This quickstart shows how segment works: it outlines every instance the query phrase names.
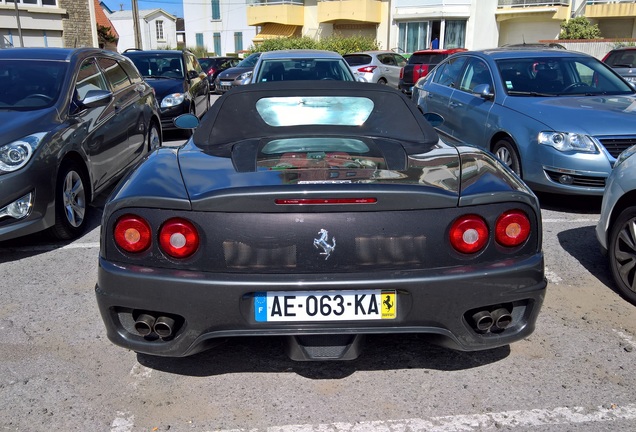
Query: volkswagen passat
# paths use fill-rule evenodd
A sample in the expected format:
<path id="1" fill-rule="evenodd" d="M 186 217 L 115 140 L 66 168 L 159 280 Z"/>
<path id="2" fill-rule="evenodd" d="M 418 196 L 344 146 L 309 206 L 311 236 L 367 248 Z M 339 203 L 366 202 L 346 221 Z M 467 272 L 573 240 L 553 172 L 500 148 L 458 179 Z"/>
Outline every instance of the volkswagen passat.
<path id="1" fill-rule="evenodd" d="M 412 95 L 422 113 L 438 113 L 445 120 L 437 129 L 442 135 L 459 142 L 472 144 L 491 151 L 513 170 L 534 190 L 556 193 L 584 195 L 602 195 L 606 180 L 618 155 L 628 147 L 636 143 L 636 92 L 612 69 L 597 59 L 586 54 L 557 49 L 495 49 L 482 51 L 472 51 L 455 54 L 440 64 L 426 77 L 419 80 Z"/>

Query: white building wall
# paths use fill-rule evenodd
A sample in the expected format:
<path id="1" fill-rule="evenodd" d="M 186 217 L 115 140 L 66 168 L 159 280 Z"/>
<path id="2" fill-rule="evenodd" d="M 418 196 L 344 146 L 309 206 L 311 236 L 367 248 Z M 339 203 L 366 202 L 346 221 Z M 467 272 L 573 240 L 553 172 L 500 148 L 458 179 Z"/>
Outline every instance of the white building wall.
<path id="1" fill-rule="evenodd" d="M 212 20 L 212 9 L 211 2 L 198 0 L 183 0 L 184 18 L 187 47 L 196 47 L 196 33 L 203 34 L 204 45 L 207 51 L 216 55 L 225 55 L 229 53 L 236 53 L 234 37 L 235 32 L 241 32 L 244 51 L 254 44 L 252 40 L 256 33 L 255 27 L 247 25 L 247 2 L 236 2 L 220 1 L 220 20 Z M 220 33 L 221 39 L 221 53 L 214 52 L 214 33 Z"/>
<path id="2" fill-rule="evenodd" d="M 474 0 L 471 5 L 471 11 L 469 20 L 467 21 L 466 36 L 466 48 L 475 50 L 498 47 L 499 31 L 495 13 L 496 13 L 498 0 Z"/>
<path id="3" fill-rule="evenodd" d="M 176 17 L 161 10 L 154 10 L 152 11 L 139 11 L 139 23 L 142 45 L 142 49 L 146 50 L 170 48 L 177 49 L 176 28 Z M 119 52 L 123 52 L 127 49 L 135 48 L 135 39 L 132 15 L 132 11 L 116 11 L 111 14 L 107 14 L 119 36 L 118 46 L 117 47 Z M 158 40 L 156 36 L 156 23 L 157 19 L 163 21 L 164 33 L 164 40 Z"/>

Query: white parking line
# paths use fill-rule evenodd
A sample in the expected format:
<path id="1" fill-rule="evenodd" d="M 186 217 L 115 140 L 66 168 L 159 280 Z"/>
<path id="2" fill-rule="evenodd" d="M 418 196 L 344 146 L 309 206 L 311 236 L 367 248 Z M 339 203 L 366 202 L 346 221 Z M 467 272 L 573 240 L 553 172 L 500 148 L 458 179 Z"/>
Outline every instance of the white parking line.
<path id="1" fill-rule="evenodd" d="M 152 374 L 152 369 L 144 366 L 138 363 L 135 363 L 130 372 L 130 376 L 134 379 L 130 384 L 135 390 L 141 382 L 145 380 L 150 378 Z"/>
<path id="2" fill-rule="evenodd" d="M 412 419 L 380 421 L 368 421 L 352 423 L 340 423 L 309 425 L 294 425 L 270 427 L 263 429 L 232 429 L 217 432 L 365 432 L 369 431 L 380 432 L 447 432 L 496 430 L 504 428 L 536 427 L 550 425 L 574 425 L 586 423 L 594 423 L 636 419 L 636 403 L 622 406 L 612 404 L 605 407 L 601 406 L 591 409 L 587 409 L 583 407 L 559 407 L 551 409 L 541 409 L 510 411 L 495 413 L 434 417 L 423 419 L 416 418 Z"/>
<path id="3" fill-rule="evenodd" d="M 112 421 L 110 432 L 129 432 L 133 430 L 134 424 L 134 415 L 132 415 L 128 412 L 117 412 L 117 416 L 113 422 Z"/>
<path id="4" fill-rule="evenodd" d="M 633 348 L 636 349 L 636 343 L 632 337 L 618 330 L 614 329 L 612 330 L 629 345 Z"/>
<path id="5" fill-rule="evenodd" d="M 563 281 L 562 280 L 556 273 L 548 269 L 548 267 L 545 267 L 545 276 L 548 281 L 552 284 L 558 284 Z"/>
<path id="6" fill-rule="evenodd" d="M 549 219 L 542 219 L 543 224 L 544 223 L 592 223 L 597 224 L 599 220 L 598 216 L 597 218 L 592 218 L 570 219 L 561 219 L 557 218 L 553 219 L 547 218 Z"/>

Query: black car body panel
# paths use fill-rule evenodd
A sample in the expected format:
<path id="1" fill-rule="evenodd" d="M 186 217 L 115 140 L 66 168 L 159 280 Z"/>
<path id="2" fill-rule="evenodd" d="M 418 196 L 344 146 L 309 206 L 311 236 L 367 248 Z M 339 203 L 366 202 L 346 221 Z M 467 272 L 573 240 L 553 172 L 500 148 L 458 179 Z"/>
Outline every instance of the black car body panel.
<path id="1" fill-rule="evenodd" d="M 0 69 L 3 75 L 0 85 L 0 151 L 33 136 L 41 136 L 25 165 L 15 171 L 0 169 L 0 240 L 6 240 L 44 230 L 56 225 L 56 200 L 61 198 L 59 176 L 63 165 L 71 164 L 86 177 L 83 185 L 86 195 L 85 206 L 94 197 L 111 185 L 150 151 L 149 130 L 152 124 L 160 134 L 158 107 L 151 87 L 144 82 L 128 59 L 112 52 L 95 49 L 30 48 L 5 50 L 0 51 Z M 16 219 L 4 213 L 9 204 L 30 192 L 34 193 L 29 215 Z M 85 224 L 78 220 L 75 235 L 79 235 Z M 30 78 L 28 71 L 37 71 L 37 79 Z M 20 64 L 27 64 L 25 71 L 19 71 Z M 94 82 L 103 86 L 97 91 Z M 88 101 L 96 94 L 99 100 Z M 89 94 L 90 89 L 98 92 Z"/>
<path id="2" fill-rule="evenodd" d="M 508 344 L 530 335 L 542 304 L 546 286 L 541 245 L 541 217 L 537 199 L 519 179 L 491 155 L 473 147 L 446 145 L 403 94 L 376 84 L 332 82 L 327 83 L 289 82 L 256 84 L 239 88 L 220 97 L 186 146 L 155 152 L 120 184 L 105 205 L 96 296 L 111 342 L 139 352 L 165 356 L 185 356 L 204 350 L 214 338 L 233 336 L 288 336 L 291 357 L 300 360 L 352 359 L 358 354 L 353 342 L 338 341 L 342 335 L 381 333 L 422 333 L 433 341 L 459 350 L 482 350 Z M 300 308 L 293 293 L 313 293 L 323 298 L 351 295 L 349 309 L 368 314 L 375 306 L 372 293 L 389 291 L 384 308 L 398 312 L 390 319 L 359 319 L 289 322 L 264 320 L 260 306 L 265 294 L 284 297 L 286 313 Z M 338 110 L 337 99 L 353 96 L 374 102 L 372 111 L 363 123 L 355 126 L 338 125 L 321 125 L 302 116 L 297 121 L 309 124 L 276 127 L 265 123 L 253 105 L 259 101 L 300 100 L 300 106 L 318 104 L 316 97 L 326 97 L 330 110 Z M 132 214 L 146 221 L 152 234 L 177 217 L 189 221 L 199 233 L 199 248 L 183 260 L 168 256 L 155 239 L 141 253 L 123 251 L 113 235 L 119 222 Z M 449 224 L 467 215 L 477 215 L 491 228 L 511 208 L 528 216 L 529 235 L 523 243 L 511 248 L 503 247 L 492 238 L 478 254 L 463 254 L 449 246 Z M 369 150 L 357 160 L 344 157 L 347 165 L 325 167 L 322 153 L 301 161 L 295 153 L 287 159 L 309 164 L 302 169 L 284 164 L 270 167 L 270 149 L 298 138 L 303 146 L 343 141 L 350 149 L 360 145 Z M 476 312 L 509 310 L 510 324 L 498 331 L 477 331 L 473 322 Z M 252 114 L 240 130 L 230 131 L 223 119 L 239 106 Z M 316 344 L 316 337 L 326 338 L 327 343 L 344 347 L 334 356 Z M 158 321 L 170 323 L 170 335 L 152 332 Z M 395 123 L 377 123 L 374 117 L 395 115 Z M 382 160 L 373 169 L 368 161 Z"/>

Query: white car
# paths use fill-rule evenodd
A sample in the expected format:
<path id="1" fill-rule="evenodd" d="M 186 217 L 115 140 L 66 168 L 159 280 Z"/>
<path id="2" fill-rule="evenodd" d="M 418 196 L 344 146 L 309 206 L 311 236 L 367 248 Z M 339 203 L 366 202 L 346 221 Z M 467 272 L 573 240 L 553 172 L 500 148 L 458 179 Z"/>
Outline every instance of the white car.
<path id="1" fill-rule="evenodd" d="M 618 290 L 627 300 L 636 305 L 636 156 L 636 144 L 623 152 L 618 158 L 608 179 L 603 197 L 600 219 L 596 228 L 596 234 L 601 246 L 602 251 L 608 256 L 612 275 Z"/>
<path id="2" fill-rule="evenodd" d="M 320 50 L 280 50 L 262 53 L 254 68 L 251 83 L 255 83 L 277 81 L 322 80 L 356 81 L 356 79 L 341 55 L 335 52 Z"/>
<path id="3" fill-rule="evenodd" d="M 398 88 L 401 69 L 407 64 L 407 60 L 401 55 L 391 51 L 367 51 L 363 52 L 353 53 L 344 55 L 344 59 L 349 65 L 353 73 L 362 78 L 367 82 L 388 85 L 393 88 Z"/>

